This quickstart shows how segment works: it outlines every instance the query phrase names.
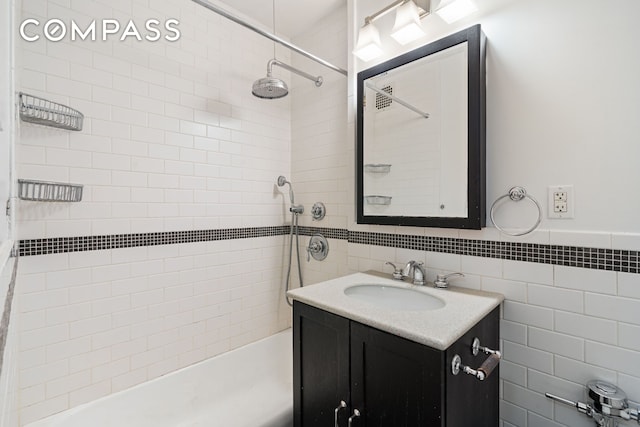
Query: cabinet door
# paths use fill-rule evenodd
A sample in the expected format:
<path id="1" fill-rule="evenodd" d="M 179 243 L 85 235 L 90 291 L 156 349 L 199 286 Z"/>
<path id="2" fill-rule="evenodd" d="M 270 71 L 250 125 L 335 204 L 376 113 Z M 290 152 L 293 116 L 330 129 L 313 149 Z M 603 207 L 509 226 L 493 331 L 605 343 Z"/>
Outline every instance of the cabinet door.
<path id="1" fill-rule="evenodd" d="M 425 346 L 352 321 L 351 328 L 351 348 L 352 408 L 357 409 L 361 412 L 361 417 L 354 419 L 354 427 L 408 427 L 441 426 L 443 422 L 443 405 L 441 400 L 444 393 L 444 377 L 443 373 L 444 353 Z"/>
<path id="2" fill-rule="evenodd" d="M 294 300 L 293 332 L 294 346 L 294 427 L 334 427 L 334 411 L 342 399 L 349 404 L 349 320 L 298 302 Z M 348 407 L 339 411 L 340 426 L 347 426 Z"/>

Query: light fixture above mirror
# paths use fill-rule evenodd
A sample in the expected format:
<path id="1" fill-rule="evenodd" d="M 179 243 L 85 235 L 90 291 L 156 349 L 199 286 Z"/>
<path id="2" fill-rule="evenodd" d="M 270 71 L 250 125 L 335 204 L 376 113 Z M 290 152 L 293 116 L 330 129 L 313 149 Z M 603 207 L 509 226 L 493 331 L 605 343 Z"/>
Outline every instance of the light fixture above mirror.
<path id="1" fill-rule="evenodd" d="M 357 45 L 353 52 L 357 56 L 364 61 L 369 61 L 378 57 L 383 53 L 379 32 L 378 30 L 372 22 L 370 22 L 362 27 L 359 32 Z"/>
<path id="2" fill-rule="evenodd" d="M 425 35 L 425 33 L 421 26 L 420 17 L 420 13 L 425 11 L 421 9 L 411 0 L 408 0 L 401 4 L 397 9 L 395 23 L 390 36 L 403 46 Z"/>
<path id="3" fill-rule="evenodd" d="M 392 12 L 396 12 L 394 25 L 390 35 L 400 44 L 405 45 L 425 35 L 421 20 L 431 14 L 431 0 L 398 0 L 365 18 L 365 24 L 359 30 L 356 47 L 352 52 L 363 61 L 368 62 L 380 56 L 384 53 L 379 31 L 375 25 L 375 21 Z M 476 11 L 476 7 L 472 0 L 440 0 L 435 11 L 445 22 L 450 24 Z"/>
<path id="4" fill-rule="evenodd" d="M 453 0 L 440 5 L 440 7 L 436 10 L 436 14 L 448 24 L 455 22 L 465 17 L 478 10 L 475 4 L 470 0 Z"/>

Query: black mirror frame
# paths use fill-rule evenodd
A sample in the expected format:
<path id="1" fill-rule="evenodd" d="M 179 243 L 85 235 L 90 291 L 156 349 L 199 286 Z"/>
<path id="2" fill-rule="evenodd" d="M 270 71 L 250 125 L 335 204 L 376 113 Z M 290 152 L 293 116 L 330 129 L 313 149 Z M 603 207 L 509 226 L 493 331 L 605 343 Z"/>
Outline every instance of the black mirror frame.
<path id="1" fill-rule="evenodd" d="M 480 229 L 486 225 L 486 135 L 485 38 L 478 24 L 421 47 L 358 73 L 357 80 L 356 164 L 356 188 L 357 224 L 373 224 L 467 229 Z M 364 215 L 363 124 L 363 109 L 364 81 L 371 77 L 465 42 L 468 43 L 468 172 L 467 198 L 468 214 L 466 218 L 443 217 L 383 216 Z"/>

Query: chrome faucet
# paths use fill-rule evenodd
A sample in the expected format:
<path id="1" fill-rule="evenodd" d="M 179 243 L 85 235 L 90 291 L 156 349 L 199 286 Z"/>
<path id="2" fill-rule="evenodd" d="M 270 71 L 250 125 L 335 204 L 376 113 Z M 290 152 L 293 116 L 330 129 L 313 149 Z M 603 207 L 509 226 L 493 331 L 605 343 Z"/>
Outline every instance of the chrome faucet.
<path id="1" fill-rule="evenodd" d="M 426 275 L 422 262 L 417 262 L 412 260 L 407 263 L 403 271 L 402 275 L 405 277 L 410 277 L 414 285 L 418 285 L 422 286 L 426 283 L 425 279 Z"/>

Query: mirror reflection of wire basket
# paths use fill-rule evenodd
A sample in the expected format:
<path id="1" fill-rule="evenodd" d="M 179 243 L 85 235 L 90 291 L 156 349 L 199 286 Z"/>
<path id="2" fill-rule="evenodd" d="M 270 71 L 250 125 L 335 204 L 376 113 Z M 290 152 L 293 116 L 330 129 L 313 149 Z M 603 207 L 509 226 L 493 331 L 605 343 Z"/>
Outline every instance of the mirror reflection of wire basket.
<path id="1" fill-rule="evenodd" d="M 365 172 L 374 173 L 388 173 L 390 172 L 391 164 L 365 164 L 364 167 Z"/>
<path id="2" fill-rule="evenodd" d="M 23 121 L 63 129 L 77 131 L 82 131 L 84 115 L 80 112 L 67 106 L 60 104 L 35 96 L 20 92 L 19 95 L 19 109 L 20 117 Z"/>
<path id="3" fill-rule="evenodd" d="M 368 205 L 390 205 L 392 197 L 388 196 L 376 195 L 368 195 L 364 197 Z"/>

